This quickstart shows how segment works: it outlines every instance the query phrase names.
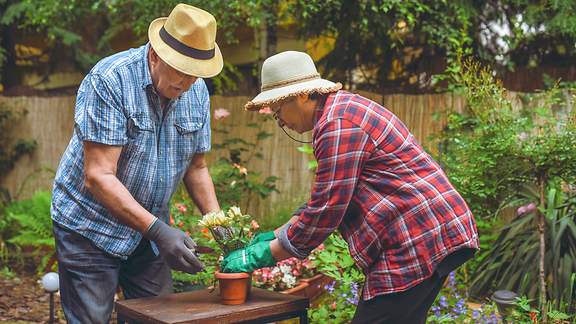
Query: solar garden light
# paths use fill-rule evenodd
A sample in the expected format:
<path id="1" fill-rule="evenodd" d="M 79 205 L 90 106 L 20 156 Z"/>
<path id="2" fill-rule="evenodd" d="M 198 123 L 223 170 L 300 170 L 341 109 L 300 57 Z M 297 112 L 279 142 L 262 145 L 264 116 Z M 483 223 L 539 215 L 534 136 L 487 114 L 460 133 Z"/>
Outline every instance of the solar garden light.
<path id="1" fill-rule="evenodd" d="M 50 272 L 45 274 L 42 278 L 41 283 L 43 287 L 50 295 L 50 316 L 49 323 L 54 323 L 54 293 L 59 290 L 59 277 L 57 273 L 53 272 Z"/>
<path id="2" fill-rule="evenodd" d="M 517 294 L 511 291 L 505 290 L 499 290 L 494 292 L 491 298 L 496 304 L 499 313 L 502 318 L 503 322 L 506 323 L 506 317 L 510 314 L 512 309 L 515 307 L 516 303 Z"/>

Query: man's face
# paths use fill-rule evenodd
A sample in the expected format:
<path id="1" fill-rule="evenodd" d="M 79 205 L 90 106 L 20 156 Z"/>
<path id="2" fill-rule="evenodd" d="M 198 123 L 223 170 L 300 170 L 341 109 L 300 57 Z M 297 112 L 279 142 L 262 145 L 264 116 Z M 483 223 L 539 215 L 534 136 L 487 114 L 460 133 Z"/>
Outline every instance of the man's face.
<path id="1" fill-rule="evenodd" d="M 158 93 L 162 96 L 169 99 L 173 99 L 178 97 L 192 86 L 197 79 L 197 77 L 187 75 L 173 68 L 164 62 L 155 52 L 152 48 L 150 48 L 149 55 L 149 63 L 150 71 L 154 86 Z"/>
<path id="2" fill-rule="evenodd" d="M 308 99 L 307 95 L 303 95 L 288 99 L 285 101 L 271 105 L 270 109 L 274 112 L 274 117 L 277 121 L 280 127 L 285 126 L 301 134 L 308 131 L 312 130 L 313 126 L 313 112 L 314 114 L 313 106 L 310 106 L 310 102 Z"/>

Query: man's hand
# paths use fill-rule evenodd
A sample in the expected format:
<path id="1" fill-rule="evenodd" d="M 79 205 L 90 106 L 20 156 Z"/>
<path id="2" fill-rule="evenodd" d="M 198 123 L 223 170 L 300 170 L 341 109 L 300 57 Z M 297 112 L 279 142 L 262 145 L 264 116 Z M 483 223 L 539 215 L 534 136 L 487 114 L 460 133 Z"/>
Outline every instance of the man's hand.
<path id="1" fill-rule="evenodd" d="M 259 233 L 256 235 L 255 236 L 248 245 L 249 246 L 253 245 L 259 242 L 270 241 L 274 240 L 276 237 L 275 232 L 273 231 L 267 231 L 269 232 L 265 232 Z"/>
<path id="2" fill-rule="evenodd" d="M 172 269 L 185 272 L 192 274 L 196 273 L 202 270 L 204 266 L 194 253 L 194 249 L 196 245 L 193 240 L 180 230 L 173 228 L 161 221 L 156 219 L 144 235 L 148 239 L 155 242 L 159 250 L 161 255 Z"/>
<path id="3" fill-rule="evenodd" d="M 261 241 L 248 246 L 244 248 L 232 252 L 224 258 L 221 264 L 221 271 L 227 273 L 252 272 L 257 269 L 265 267 L 274 266 L 277 262 L 273 257 L 270 248 L 270 241 Z"/>

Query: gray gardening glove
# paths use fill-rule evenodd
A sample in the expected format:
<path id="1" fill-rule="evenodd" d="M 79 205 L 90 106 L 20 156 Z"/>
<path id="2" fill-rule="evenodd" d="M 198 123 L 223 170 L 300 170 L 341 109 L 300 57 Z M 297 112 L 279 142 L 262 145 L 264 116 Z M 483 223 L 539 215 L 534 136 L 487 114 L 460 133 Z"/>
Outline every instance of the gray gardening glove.
<path id="1" fill-rule="evenodd" d="M 193 274 L 201 271 L 204 267 L 202 263 L 194 253 L 196 245 L 192 239 L 180 230 L 171 227 L 157 218 L 144 235 L 144 237 L 151 241 L 154 241 L 159 250 L 160 254 L 172 269 Z"/>

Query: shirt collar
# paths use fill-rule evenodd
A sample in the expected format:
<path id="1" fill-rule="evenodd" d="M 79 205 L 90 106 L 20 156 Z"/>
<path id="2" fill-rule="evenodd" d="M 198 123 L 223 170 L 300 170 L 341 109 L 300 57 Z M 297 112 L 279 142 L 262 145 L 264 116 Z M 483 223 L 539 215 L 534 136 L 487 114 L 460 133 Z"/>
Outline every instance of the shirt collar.
<path id="1" fill-rule="evenodd" d="M 143 70 L 144 68 L 143 74 L 144 76 L 142 84 L 141 83 L 142 88 L 145 88 L 152 84 L 153 87 L 153 84 L 149 68 L 148 59 L 148 55 L 150 48 L 150 43 L 147 43 L 143 51 L 143 58 L 142 56 L 143 62 Z"/>

